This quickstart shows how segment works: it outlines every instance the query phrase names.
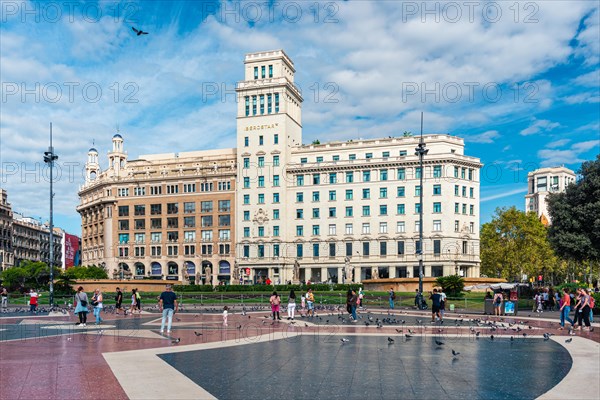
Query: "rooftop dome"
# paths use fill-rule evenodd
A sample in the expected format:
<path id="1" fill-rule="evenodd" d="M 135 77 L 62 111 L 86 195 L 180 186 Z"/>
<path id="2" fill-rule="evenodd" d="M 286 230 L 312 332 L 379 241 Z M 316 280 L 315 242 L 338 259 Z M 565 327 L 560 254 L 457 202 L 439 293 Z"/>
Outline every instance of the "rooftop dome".
<path id="1" fill-rule="evenodd" d="M 119 134 L 115 134 L 113 137 L 113 139 L 117 138 L 122 139 L 122 136 Z"/>
<path id="2" fill-rule="evenodd" d="M 94 148 L 90 148 L 88 152 L 93 152 L 98 153 L 97 149 Z"/>

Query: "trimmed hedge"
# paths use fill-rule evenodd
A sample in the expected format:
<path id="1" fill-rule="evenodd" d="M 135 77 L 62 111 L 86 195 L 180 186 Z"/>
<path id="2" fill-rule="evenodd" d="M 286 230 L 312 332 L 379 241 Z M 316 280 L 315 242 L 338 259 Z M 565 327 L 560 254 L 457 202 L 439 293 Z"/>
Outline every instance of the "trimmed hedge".
<path id="1" fill-rule="evenodd" d="M 289 291 L 293 289 L 297 292 L 304 292 L 311 288 L 315 292 L 342 291 L 347 291 L 349 288 L 357 291 L 363 285 L 357 284 L 335 284 L 331 285 L 327 284 L 295 285 L 266 285 L 218 285 L 214 287 L 210 285 L 175 285 L 173 288 L 175 292 L 182 292 L 186 293 L 195 292 L 205 293 L 214 292 L 250 292 L 269 293 L 275 290 L 281 293 Z"/>

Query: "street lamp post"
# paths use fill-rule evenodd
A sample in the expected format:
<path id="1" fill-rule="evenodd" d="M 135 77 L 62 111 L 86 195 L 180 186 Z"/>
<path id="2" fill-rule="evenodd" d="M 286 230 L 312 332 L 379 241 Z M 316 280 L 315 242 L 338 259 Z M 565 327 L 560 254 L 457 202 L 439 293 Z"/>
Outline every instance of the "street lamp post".
<path id="1" fill-rule="evenodd" d="M 50 144 L 48 151 L 44 152 L 44 162 L 49 165 L 50 175 L 50 183 L 49 204 L 50 208 L 49 229 L 49 263 L 50 269 L 49 292 L 49 301 L 51 309 L 54 305 L 54 287 L 53 283 L 54 277 L 54 246 L 53 242 L 54 238 L 53 231 L 53 199 L 54 195 L 53 190 L 53 166 L 58 157 L 54 152 L 52 144 L 52 123 L 50 123 Z"/>
<path id="2" fill-rule="evenodd" d="M 417 255 L 419 263 L 419 293 L 423 294 L 423 223 L 423 178 L 424 174 L 423 165 L 423 158 L 428 152 L 428 148 L 427 150 L 423 138 L 423 113 L 421 113 L 421 134 L 419 143 L 415 150 L 415 155 L 419 155 L 420 181 L 420 191 L 419 224 L 419 246 L 417 250 Z"/>

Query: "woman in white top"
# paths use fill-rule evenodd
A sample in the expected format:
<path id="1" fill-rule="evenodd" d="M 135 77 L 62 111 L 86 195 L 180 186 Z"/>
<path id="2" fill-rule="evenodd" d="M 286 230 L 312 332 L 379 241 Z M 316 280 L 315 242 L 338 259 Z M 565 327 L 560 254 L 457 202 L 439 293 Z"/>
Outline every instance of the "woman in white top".
<path id="1" fill-rule="evenodd" d="M 103 320 L 100 316 L 103 306 L 103 296 L 100 290 L 101 289 L 96 289 L 94 295 L 92 299 L 92 305 L 94 308 L 94 315 L 96 319 L 96 325 L 99 325 Z"/>

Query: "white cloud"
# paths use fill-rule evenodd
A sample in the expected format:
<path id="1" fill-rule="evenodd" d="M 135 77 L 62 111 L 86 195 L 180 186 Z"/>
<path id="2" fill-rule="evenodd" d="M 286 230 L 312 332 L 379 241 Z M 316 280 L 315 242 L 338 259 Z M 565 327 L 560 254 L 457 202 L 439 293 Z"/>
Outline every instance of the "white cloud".
<path id="1" fill-rule="evenodd" d="M 600 60 L 600 40 L 598 39 L 600 36 L 600 18 L 597 4 L 594 9 L 589 14 L 585 20 L 585 28 L 577 35 L 578 45 L 576 49 L 576 54 L 584 58 L 584 63 L 587 65 L 597 65 Z"/>
<path id="2" fill-rule="evenodd" d="M 469 142 L 480 143 L 494 143 L 495 140 L 501 137 L 501 135 L 495 130 L 491 130 L 482 133 L 465 137 L 465 141 Z"/>
<path id="3" fill-rule="evenodd" d="M 542 132 L 547 132 L 552 130 L 560 126 L 560 123 L 554 122 L 547 120 L 538 120 L 534 118 L 532 124 L 528 127 L 520 131 L 520 134 L 524 136 L 536 134 Z"/>
<path id="4" fill-rule="evenodd" d="M 577 85 L 588 87 L 598 88 L 600 85 L 600 69 L 595 70 L 579 76 L 573 80 L 573 83 Z"/>
<path id="5" fill-rule="evenodd" d="M 521 187 L 516 189 L 510 190 L 505 190 L 500 193 L 499 193 L 483 196 L 482 197 L 480 201 L 482 203 L 490 201 L 508 197 L 518 194 L 527 192 L 527 187 Z"/>
<path id="6" fill-rule="evenodd" d="M 567 150 L 545 149 L 539 150 L 537 154 L 541 161 L 540 165 L 545 167 L 550 166 L 570 165 L 582 162 L 586 160 L 581 156 L 585 153 L 597 147 L 596 154 L 600 148 L 600 142 L 597 140 L 592 140 L 590 141 L 586 141 L 575 143 Z"/>
<path id="7" fill-rule="evenodd" d="M 133 37 L 130 24 L 106 19 L 87 24 L 82 18 L 53 24 L 27 24 L 14 18 L 1 28 L 2 82 L 79 83 L 74 102 L 64 95 L 57 103 L 12 97 L 1 105 L 1 160 L 38 163 L 47 144 L 47 124 L 54 121 L 56 149 L 62 162 L 83 162 L 94 138 L 102 156 L 118 123 L 131 157 L 146 153 L 234 146 L 236 105 L 232 95 L 222 96 L 222 89 L 233 91 L 235 82 L 242 79 L 244 52 L 283 48 L 295 62 L 297 83 L 304 88 L 303 118 L 305 143 L 317 138 L 326 140 L 399 135 L 406 130 L 418 133 L 420 111 L 425 111 L 425 132 L 448 132 L 462 136 L 461 131 L 475 128 L 474 142 L 489 143 L 500 136 L 490 124 L 537 113 L 551 107 L 556 96 L 551 81 L 533 81 L 548 69 L 568 61 L 573 51 L 568 42 L 575 36 L 581 18 L 597 6 L 591 2 L 540 2 L 535 24 L 515 23 L 509 3 L 497 2 L 503 9 L 503 18 L 494 24 L 484 20 L 479 9 L 473 21 L 469 21 L 467 8 L 458 22 L 421 22 L 421 14 L 407 20 L 398 2 L 362 2 L 336 2 L 338 23 L 323 22 L 328 10 L 321 10 L 319 23 L 314 23 L 313 2 L 300 3 L 303 17 L 297 23 L 262 20 L 252 28 L 246 21 L 212 16 L 192 27 L 181 27 L 192 10 L 180 2 L 164 21 L 158 16 L 166 4 L 151 2 L 135 3 L 139 8 L 136 18 L 147 17 L 143 27 L 151 33 L 144 37 Z M 47 206 L 30 200 L 47 189 L 44 184 L 12 175 L 6 179 L 10 197 L 19 209 L 44 216 Z M 77 202 L 77 183 L 57 181 L 57 212 L 72 216 Z M 515 101 L 512 85 L 526 81 L 537 84 L 536 103 Z M 435 88 L 438 83 L 440 88 L 456 85 L 464 89 L 458 102 L 452 103 L 444 91 L 422 98 L 422 88 Z M 588 50 L 593 57 L 593 17 L 579 36 L 579 55 Z M 96 104 L 82 98 L 81 87 L 87 83 L 97 83 L 104 92 Z M 482 95 L 482 87 L 487 84 L 502 86 L 502 97 L 494 102 Z M 416 83 L 420 93 L 402 99 L 402 84 Z M 329 92 L 324 88 L 329 81 L 337 84 L 336 103 L 324 101 Z M 136 104 L 125 102 L 127 82 L 134 84 Z M 207 84 L 216 83 L 220 90 L 216 97 L 203 98 Z M 476 84 L 474 98 L 470 98 L 465 82 Z M 532 129 L 551 130 L 558 121 Z M 276 15 L 280 18 L 283 5 L 279 4 Z M 357 122 L 356 116 L 369 117 Z"/>
<path id="8" fill-rule="evenodd" d="M 570 142 L 570 139 L 560 139 L 546 144 L 546 147 L 549 148 L 556 148 L 561 147 L 565 145 Z"/>

